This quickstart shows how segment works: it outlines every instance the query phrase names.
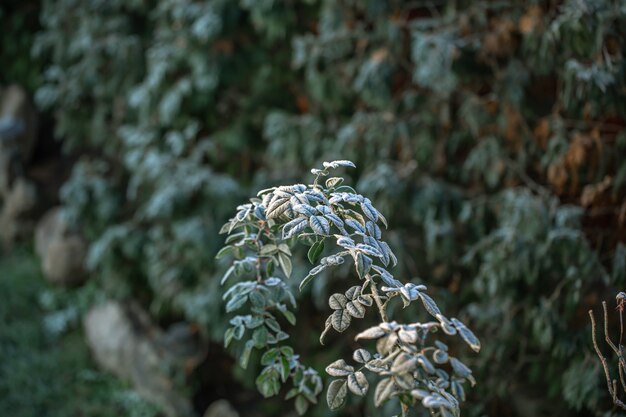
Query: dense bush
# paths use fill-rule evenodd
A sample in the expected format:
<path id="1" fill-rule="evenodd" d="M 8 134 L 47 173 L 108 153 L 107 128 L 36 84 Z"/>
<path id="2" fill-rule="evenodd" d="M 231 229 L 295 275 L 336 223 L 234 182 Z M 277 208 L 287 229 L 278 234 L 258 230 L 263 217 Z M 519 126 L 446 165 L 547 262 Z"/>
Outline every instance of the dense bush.
<path id="1" fill-rule="evenodd" d="M 390 0 L 234 1 L 43 1 L 42 26 L 34 50 L 46 66 L 43 83 L 35 96 L 43 109 L 52 109 L 57 117 L 57 133 L 71 149 L 85 153 L 61 195 L 93 242 L 88 262 L 103 289 L 112 296 L 135 296 L 158 318 L 182 317 L 198 322 L 218 341 L 229 322 L 220 306 L 219 278 L 226 266 L 212 261 L 222 242 L 215 237 L 230 211 L 251 190 L 302 177 L 305 168 L 323 160 L 350 159 L 360 167 L 352 176 L 357 189 L 369 196 L 392 225 L 387 239 L 398 255 L 398 274 L 418 285 L 425 282 L 445 307 L 470 325 L 483 341 L 484 353 L 468 361 L 480 383 L 470 399 L 469 415 L 603 415 L 601 376 L 588 338 L 587 308 L 624 285 L 625 195 L 626 168 L 625 95 L 626 9 L 619 0 L 567 0 L 563 2 L 410 2 Z M 341 268 L 331 274 L 323 271 L 311 286 L 310 327 L 324 327 L 317 314 L 350 271 Z M 399 311 L 409 322 L 415 320 L 413 309 Z M 304 265 L 295 263 L 294 275 L 305 276 Z M 324 361 L 324 353 L 307 347 Z M 312 341 L 298 337 L 303 346 Z"/>

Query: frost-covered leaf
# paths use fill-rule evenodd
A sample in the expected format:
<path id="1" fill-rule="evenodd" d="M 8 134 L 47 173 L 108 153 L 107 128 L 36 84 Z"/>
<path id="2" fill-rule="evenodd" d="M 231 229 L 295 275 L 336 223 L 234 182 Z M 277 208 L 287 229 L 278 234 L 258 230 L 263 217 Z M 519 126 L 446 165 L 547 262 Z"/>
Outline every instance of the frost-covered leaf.
<path id="1" fill-rule="evenodd" d="M 396 390 L 395 384 L 391 378 L 383 378 L 377 385 L 375 391 L 374 398 L 374 402 L 376 407 L 380 407 L 380 405 L 392 396 Z"/>
<path id="2" fill-rule="evenodd" d="M 361 204 L 361 209 L 366 216 L 375 223 L 378 219 L 378 211 L 374 208 L 369 199 L 365 198 Z"/>
<path id="3" fill-rule="evenodd" d="M 347 394 L 347 383 L 345 379 L 339 379 L 337 380 L 333 380 L 330 384 L 327 391 L 327 402 L 330 410 L 335 410 L 341 407 L 345 401 Z"/>
<path id="4" fill-rule="evenodd" d="M 316 234 L 321 235 L 330 235 L 330 225 L 328 221 L 325 217 L 316 215 L 309 218 L 309 224 Z"/>
<path id="5" fill-rule="evenodd" d="M 346 305 L 348 300 L 347 299 L 345 295 L 340 293 L 334 293 L 336 294 L 332 294 L 329 298 L 329 306 L 334 310 L 338 310 L 342 309 L 347 306 Z"/>
<path id="6" fill-rule="evenodd" d="M 413 344 L 417 342 L 417 337 L 418 337 L 416 329 L 408 328 L 410 329 L 401 328 L 398 333 L 398 336 L 401 341 L 408 344 Z"/>
<path id="7" fill-rule="evenodd" d="M 434 300 L 429 296 L 423 292 L 419 292 L 418 294 L 423 304 L 425 309 L 427 310 L 429 314 L 436 318 L 437 316 L 441 314 L 441 312 L 438 307 Z"/>
<path id="8" fill-rule="evenodd" d="M 363 318 L 365 315 L 365 310 L 364 306 L 357 302 L 351 301 L 346 304 L 345 308 L 348 313 L 353 317 L 358 318 Z"/>
<path id="9" fill-rule="evenodd" d="M 353 354 L 353 358 L 356 362 L 361 363 L 366 363 L 371 359 L 371 355 L 367 350 L 363 349 L 356 349 Z"/>
<path id="10" fill-rule="evenodd" d="M 453 406 L 445 398 L 435 393 L 426 397 L 422 401 L 422 405 L 427 408 L 434 409 L 442 407 L 446 408 L 450 408 Z"/>
<path id="11" fill-rule="evenodd" d="M 355 244 L 354 240 L 349 237 L 345 236 L 339 236 L 336 242 L 338 246 L 339 246 L 350 249 L 356 247 L 356 242 Z"/>
<path id="12" fill-rule="evenodd" d="M 417 359 L 414 357 L 406 353 L 400 353 L 394 360 L 391 367 L 391 372 L 394 373 L 400 374 L 404 373 L 411 372 L 416 368 L 417 364 Z"/>
<path id="13" fill-rule="evenodd" d="M 456 358 L 452 357 L 450 359 L 450 363 L 454 371 L 458 376 L 462 378 L 466 378 L 472 374 L 472 370 Z"/>
<path id="14" fill-rule="evenodd" d="M 357 244 L 356 249 L 357 247 L 357 250 L 370 256 L 381 257 L 382 255 L 380 251 L 376 248 L 370 245 L 364 244 Z"/>
<path id="15" fill-rule="evenodd" d="M 453 324 L 459 332 L 460 335 L 463 339 L 470 347 L 470 348 L 476 352 L 480 352 L 481 345 L 479 340 L 462 322 L 455 318 L 452 318 L 451 320 Z"/>
<path id="16" fill-rule="evenodd" d="M 418 362 L 426 372 L 430 374 L 434 374 L 436 371 L 436 369 L 432 363 L 427 359 L 425 355 L 421 353 L 417 355 L 417 360 Z"/>
<path id="17" fill-rule="evenodd" d="M 364 294 L 357 297 L 357 301 L 363 305 L 368 307 L 372 305 L 373 304 L 373 300 L 372 296 L 367 294 Z"/>
<path id="18" fill-rule="evenodd" d="M 308 223 L 305 218 L 299 217 L 287 223 L 283 226 L 282 233 L 282 239 L 288 239 L 293 236 L 296 235 L 307 227 Z"/>
<path id="19" fill-rule="evenodd" d="M 355 164 L 352 162 L 348 160 L 334 160 L 336 161 L 327 162 L 323 162 L 324 169 L 325 168 L 337 168 L 341 166 L 345 167 L 349 167 L 356 168 Z"/>
<path id="20" fill-rule="evenodd" d="M 285 254 L 286 253 L 279 252 L 278 255 L 279 262 L 282 270 L 287 278 L 291 277 L 292 269 L 292 263 L 290 257 Z"/>
<path id="21" fill-rule="evenodd" d="M 266 216 L 268 219 L 277 218 L 287 210 L 291 205 L 289 198 L 274 198 L 270 203 L 266 210 Z"/>
<path id="22" fill-rule="evenodd" d="M 346 226 L 347 225 L 356 231 L 363 234 L 367 231 L 365 229 L 360 223 L 353 219 L 346 219 L 345 222 Z"/>
<path id="23" fill-rule="evenodd" d="M 356 260 L 355 264 L 357 272 L 360 278 L 364 279 L 371 267 L 373 262 L 371 258 L 359 251 L 356 256 Z"/>
<path id="24" fill-rule="evenodd" d="M 351 322 L 351 316 L 347 311 L 342 309 L 343 310 L 335 310 L 331 317 L 332 317 L 332 325 L 335 330 L 339 332 L 346 331 L 349 326 Z"/>
<path id="25" fill-rule="evenodd" d="M 378 326 L 374 326 L 359 333 L 355 338 L 355 340 L 364 339 L 377 339 L 385 335 L 386 333 L 385 331 Z"/>
<path id="26" fill-rule="evenodd" d="M 354 372 L 354 367 L 346 363 L 344 359 L 340 359 L 330 364 L 326 368 L 326 372 L 331 376 L 337 377 L 341 377 L 346 376 Z"/>
<path id="27" fill-rule="evenodd" d="M 433 361 L 438 364 L 443 364 L 447 362 L 449 358 L 448 353 L 445 351 L 438 349 L 436 349 L 433 353 Z"/>
<path id="28" fill-rule="evenodd" d="M 344 180 L 343 178 L 339 177 L 331 177 L 326 180 L 325 184 L 327 188 L 331 188 L 336 187 L 342 184 Z"/>
<path id="29" fill-rule="evenodd" d="M 314 215 L 318 214 L 317 213 L 316 209 L 312 206 L 308 204 L 298 204 L 293 207 L 294 211 L 301 214 L 305 215 L 307 217 Z"/>
<path id="30" fill-rule="evenodd" d="M 355 395 L 361 396 L 365 396 L 369 388 L 369 384 L 365 376 L 360 370 L 356 372 L 348 375 L 347 379 L 348 387 Z"/>

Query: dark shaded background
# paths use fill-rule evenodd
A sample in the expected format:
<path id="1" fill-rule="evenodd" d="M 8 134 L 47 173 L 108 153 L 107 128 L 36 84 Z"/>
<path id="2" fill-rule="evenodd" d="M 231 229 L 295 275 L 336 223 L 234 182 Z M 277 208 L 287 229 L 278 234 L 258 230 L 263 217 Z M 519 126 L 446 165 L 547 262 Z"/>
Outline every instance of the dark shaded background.
<path id="1" fill-rule="evenodd" d="M 401 259 L 396 273 L 407 281 L 424 282 L 445 310 L 469 323 L 484 345 L 478 356 L 459 348 L 478 380 L 462 410 L 466 416 L 609 416 L 612 408 L 592 346 L 587 311 L 614 297 L 626 280 L 626 64 L 626 5 L 610 0 L 529 1 L 252 0 L 95 0 L 3 1 L 0 7 L 0 139 L 0 227 L 4 243 L 0 289 L 0 414 L 15 416 L 154 416 L 165 411 L 142 398 L 179 398 L 198 414 L 223 397 L 243 416 L 292 415 L 293 404 L 278 398 L 263 401 L 254 388 L 255 366 L 243 372 L 232 361 L 242 346 L 223 351 L 221 339 L 229 318 L 223 311 L 219 282 L 224 266 L 213 259 L 223 240 L 218 228 L 247 197 L 265 186 L 306 180 L 309 168 L 324 160 L 350 159 L 358 165 L 350 180 L 391 220 L 387 240 Z M 327 312 L 326 296 L 349 285 L 350 269 L 319 278 L 300 298 L 299 322 L 291 337 L 307 363 L 320 368 L 351 346 L 342 345 L 349 335 L 321 349 L 317 340 Z M 124 339 L 148 349 L 137 357 L 158 359 L 154 363 L 135 360 L 98 370 L 98 339 L 90 339 L 88 315 L 101 305 L 114 305 L 125 311 L 129 332 Z M 378 415 L 370 403 L 351 402 L 339 415 Z M 304 253 L 295 253 L 294 287 L 307 272 Z M 323 403 L 309 415 L 332 415 Z M 402 311 L 407 319 L 420 319 L 420 311 Z M 51 239 L 33 243 L 37 229 Z M 61 205 L 61 217 L 49 213 Z"/>

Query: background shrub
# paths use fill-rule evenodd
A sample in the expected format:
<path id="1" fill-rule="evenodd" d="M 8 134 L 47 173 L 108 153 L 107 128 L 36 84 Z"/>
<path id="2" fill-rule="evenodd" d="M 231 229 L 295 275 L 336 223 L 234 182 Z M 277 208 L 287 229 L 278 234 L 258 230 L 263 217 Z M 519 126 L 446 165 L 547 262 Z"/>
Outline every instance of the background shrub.
<path id="1" fill-rule="evenodd" d="M 254 190 L 296 180 L 322 160 L 351 159 L 359 168 L 351 179 L 392 223 L 388 239 L 399 258 L 398 274 L 417 284 L 426 282 L 444 308 L 469 324 L 483 342 L 484 352 L 467 360 L 479 383 L 468 402 L 468 415 L 604 415 L 608 402 L 590 343 L 586 311 L 624 286 L 626 225 L 625 42 L 626 10 L 619 0 L 568 0 L 561 2 L 408 2 L 392 0 L 154 1 L 41 1 L 41 26 L 34 43 L 35 68 L 42 67 L 35 98 L 41 109 L 54 113 L 56 133 L 68 151 L 81 156 L 59 196 L 92 242 L 88 262 L 96 281 L 88 286 L 112 297 L 135 297 L 162 323 L 181 318 L 198 323 L 211 340 L 220 342 L 227 323 L 218 282 L 225 266 L 213 260 L 222 242 L 217 231 L 232 209 Z M 308 317 L 301 327 L 322 329 L 327 297 L 341 286 L 348 270 L 323 275 L 310 288 L 314 301 L 301 305 Z M 336 346 L 320 351 L 308 337 L 294 338 L 323 364 Z M 305 276 L 306 268 L 296 263 L 293 276 Z M 9 27 L 21 33 L 33 30 L 17 24 Z M 242 385 L 251 378 L 237 371 Z M 345 412 L 360 413 L 357 404 Z M 413 311 L 402 311 L 410 321 Z"/>

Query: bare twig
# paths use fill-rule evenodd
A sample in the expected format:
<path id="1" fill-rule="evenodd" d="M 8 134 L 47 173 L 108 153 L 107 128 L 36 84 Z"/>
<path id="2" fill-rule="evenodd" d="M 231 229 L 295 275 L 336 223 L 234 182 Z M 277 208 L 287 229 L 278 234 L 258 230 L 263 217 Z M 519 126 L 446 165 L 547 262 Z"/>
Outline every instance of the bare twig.
<path id="1" fill-rule="evenodd" d="M 600 360 L 605 374 L 608 392 L 612 399 L 614 405 L 626 411 L 626 405 L 618 398 L 617 387 L 617 379 L 612 380 L 607 360 L 602 353 L 597 342 L 597 328 L 594 316 L 592 310 L 589 310 L 589 314 L 592 326 L 592 340 L 595 351 Z M 606 302 L 603 302 L 604 332 L 606 342 L 616 354 L 618 358 L 618 372 L 621 385 L 623 390 L 626 392 L 626 384 L 624 375 L 625 373 L 626 363 L 624 359 L 622 346 L 620 341 L 619 348 L 613 343 L 609 335 L 608 328 L 608 312 Z M 622 312 L 620 309 L 620 319 Z"/>

